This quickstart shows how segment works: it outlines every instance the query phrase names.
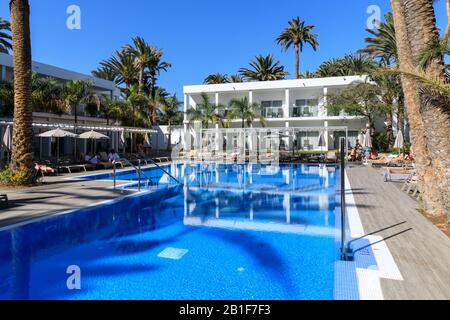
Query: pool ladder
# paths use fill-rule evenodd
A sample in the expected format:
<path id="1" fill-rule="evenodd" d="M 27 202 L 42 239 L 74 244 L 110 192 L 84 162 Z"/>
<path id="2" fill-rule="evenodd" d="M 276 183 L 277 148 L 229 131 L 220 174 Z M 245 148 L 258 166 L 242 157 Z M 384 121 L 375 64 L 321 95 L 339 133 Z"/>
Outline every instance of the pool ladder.
<path id="1" fill-rule="evenodd" d="M 145 174 L 146 173 L 142 171 L 141 164 L 141 159 L 138 159 L 138 166 L 135 165 L 125 158 L 119 160 L 125 162 L 131 166 L 136 170 L 138 177 L 138 189 L 139 193 L 141 191 L 142 177 L 143 175 L 147 180 L 147 185 L 148 187 L 149 183 L 153 185 L 155 184 L 152 179 Z M 158 168 L 179 184 L 183 186 L 183 184 L 166 170 L 159 165 L 152 159 L 148 159 L 148 161 L 155 165 Z M 116 169 L 116 164 L 117 163 L 113 162 L 113 180 L 114 190 L 118 189 L 117 188 Z"/>

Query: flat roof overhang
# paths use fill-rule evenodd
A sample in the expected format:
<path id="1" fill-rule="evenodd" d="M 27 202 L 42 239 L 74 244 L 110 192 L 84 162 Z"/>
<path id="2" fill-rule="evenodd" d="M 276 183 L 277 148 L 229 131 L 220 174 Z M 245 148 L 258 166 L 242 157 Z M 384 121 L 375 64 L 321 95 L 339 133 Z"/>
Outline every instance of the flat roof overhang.
<path id="1" fill-rule="evenodd" d="M 67 130 L 83 130 L 90 131 L 90 130 L 106 132 L 118 132 L 141 133 L 157 133 L 157 130 L 141 128 L 126 127 L 120 126 L 96 125 L 91 125 L 83 124 L 75 125 L 74 123 L 70 124 L 66 123 L 44 122 L 33 122 L 33 128 L 48 128 L 49 130 L 59 128 Z M 0 120 L 0 126 L 4 127 L 10 125 L 14 126 L 14 121 Z"/>

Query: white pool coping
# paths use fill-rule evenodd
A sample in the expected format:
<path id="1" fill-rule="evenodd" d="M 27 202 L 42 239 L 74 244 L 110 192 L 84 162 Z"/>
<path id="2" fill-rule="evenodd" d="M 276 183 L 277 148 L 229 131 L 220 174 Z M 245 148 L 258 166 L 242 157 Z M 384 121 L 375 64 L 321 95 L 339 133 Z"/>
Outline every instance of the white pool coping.
<path id="1" fill-rule="evenodd" d="M 386 243 L 382 237 L 378 236 L 367 236 L 366 238 L 371 244 L 375 244 L 371 248 L 376 264 L 365 268 L 358 268 L 355 263 L 359 295 L 360 300 L 384 300 L 381 283 L 381 279 L 387 279 L 403 281 L 402 275 Z M 356 202 L 353 195 L 351 185 L 346 172 L 345 182 L 346 186 L 347 212 L 347 216 L 351 238 L 360 238 L 366 234 L 363 225 L 361 221 Z"/>

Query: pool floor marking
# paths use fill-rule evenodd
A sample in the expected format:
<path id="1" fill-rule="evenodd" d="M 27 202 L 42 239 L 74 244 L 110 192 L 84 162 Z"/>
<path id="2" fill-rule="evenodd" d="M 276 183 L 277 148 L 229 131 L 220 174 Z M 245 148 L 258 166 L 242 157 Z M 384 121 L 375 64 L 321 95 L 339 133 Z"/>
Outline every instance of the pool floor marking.
<path id="1" fill-rule="evenodd" d="M 393 280 L 403 281 L 403 278 L 387 245 L 383 238 L 378 236 L 369 236 L 365 238 L 372 244 L 375 243 L 371 248 L 377 265 L 367 267 L 363 269 L 361 268 L 357 268 L 358 287 L 361 300 L 379 300 L 384 299 L 380 279 L 383 278 Z M 365 235 L 364 229 L 360 217 L 354 197 L 351 191 L 351 186 L 347 173 L 346 176 L 346 184 L 347 202 L 348 206 L 347 210 L 348 222 L 350 229 L 350 233 L 353 238 L 358 238 Z"/>
<path id="2" fill-rule="evenodd" d="M 187 254 L 189 250 L 176 248 L 169 247 L 165 249 L 157 255 L 160 258 L 168 259 L 173 260 L 180 260 Z"/>

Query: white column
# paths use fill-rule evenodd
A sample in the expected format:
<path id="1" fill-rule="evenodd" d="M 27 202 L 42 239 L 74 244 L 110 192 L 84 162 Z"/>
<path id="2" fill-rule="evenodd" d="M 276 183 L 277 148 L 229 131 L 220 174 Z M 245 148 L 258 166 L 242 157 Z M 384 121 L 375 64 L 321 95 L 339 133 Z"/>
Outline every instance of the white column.
<path id="1" fill-rule="evenodd" d="M 326 151 L 329 151 L 329 131 L 327 130 L 325 130 L 324 135 L 326 146 Z M 327 128 L 328 128 L 329 124 L 328 121 L 325 121 L 324 123 L 324 127 Z"/>
<path id="2" fill-rule="evenodd" d="M 189 103 L 189 97 L 186 93 L 184 96 L 184 126 L 183 124 L 184 127 L 182 140 L 183 148 L 186 151 L 188 148 L 188 133 L 189 135 L 188 128 L 188 115 L 187 115 Z"/>
<path id="3" fill-rule="evenodd" d="M 326 117 L 328 113 L 327 111 L 328 93 L 328 89 L 329 88 L 325 87 L 323 89 L 323 103 L 319 108 L 319 116 L 321 116 Z"/>
<path id="4" fill-rule="evenodd" d="M 217 107 L 219 104 L 219 93 L 217 93 L 219 92 L 215 93 L 215 106 Z"/>
<path id="5" fill-rule="evenodd" d="M 284 114 L 284 118 L 289 118 L 290 116 L 290 91 L 291 90 L 287 89 L 285 91 L 285 99 Z"/>
<path id="6" fill-rule="evenodd" d="M 249 99 L 248 97 L 249 101 L 249 104 L 252 104 L 253 102 L 253 91 L 249 91 Z"/>

